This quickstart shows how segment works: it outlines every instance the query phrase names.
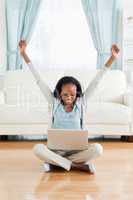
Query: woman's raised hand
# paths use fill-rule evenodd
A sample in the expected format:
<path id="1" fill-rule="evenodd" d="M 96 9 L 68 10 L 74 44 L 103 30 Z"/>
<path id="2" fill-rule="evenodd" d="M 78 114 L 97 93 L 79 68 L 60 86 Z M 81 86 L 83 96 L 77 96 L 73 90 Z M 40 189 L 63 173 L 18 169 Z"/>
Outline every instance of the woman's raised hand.
<path id="1" fill-rule="evenodd" d="M 27 63 L 31 62 L 28 56 L 25 51 L 26 51 L 26 47 L 27 45 L 25 40 L 20 40 L 19 45 L 19 50 L 21 55 L 25 61 Z"/>
<path id="2" fill-rule="evenodd" d="M 117 59 L 119 55 L 119 51 L 120 51 L 116 44 L 113 44 L 111 48 L 111 53 L 113 58 L 116 59 Z"/>
<path id="3" fill-rule="evenodd" d="M 120 51 L 116 44 L 113 44 L 111 48 L 111 56 L 110 57 L 105 64 L 106 67 L 110 67 L 114 61 L 118 58 L 119 54 L 119 50 Z"/>
<path id="4" fill-rule="evenodd" d="M 25 40 L 20 40 L 19 44 L 19 48 L 20 54 L 21 54 L 25 53 L 26 49 L 26 47 L 27 45 Z"/>

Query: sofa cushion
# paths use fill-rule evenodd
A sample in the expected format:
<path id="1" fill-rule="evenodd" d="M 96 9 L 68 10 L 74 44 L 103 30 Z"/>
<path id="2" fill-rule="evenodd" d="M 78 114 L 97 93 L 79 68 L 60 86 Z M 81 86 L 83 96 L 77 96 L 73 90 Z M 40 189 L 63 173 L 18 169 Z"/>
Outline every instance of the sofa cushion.
<path id="1" fill-rule="evenodd" d="M 88 104 L 87 113 L 87 123 L 90 124 L 129 124 L 130 121 L 131 123 L 132 118 L 131 109 L 128 107 L 124 105 L 116 103 L 106 102 L 99 102 L 95 103 L 96 102 Z"/>
<path id="2" fill-rule="evenodd" d="M 44 105 L 44 106 L 37 107 L 33 105 L 28 105 L 24 107 L 22 106 L 8 105 L 4 104 L 0 106 L 0 124 L 44 124 L 48 123 L 49 118 L 48 107 Z"/>
<path id="3" fill-rule="evenodd" d="M 31 105 L 32 104 L 22 107 L 24 106 L 7 105 L 5 104 L 0 106 L 0 124 L 43 124 L 48 123 L 49 119 L 48 106 L 44 104 L 39 106 Z M 87 124 L 128 124 L 131 120 L 131 110 L 126 106 L 120 104 L 114 103 L 102 103 L 98 102 L 100 103 L 91 103 L 88 105 L 87 116 Z"/>

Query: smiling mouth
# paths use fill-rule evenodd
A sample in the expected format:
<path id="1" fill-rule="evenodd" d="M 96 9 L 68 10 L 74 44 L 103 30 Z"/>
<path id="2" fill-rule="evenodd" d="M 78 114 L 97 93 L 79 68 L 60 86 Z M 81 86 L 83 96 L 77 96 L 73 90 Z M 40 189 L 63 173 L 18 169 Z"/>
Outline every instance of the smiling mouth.
<path id="1" fill-rule="evenodd" d="M 66 100 L 66 102 L 73 102 L 73 100 Z"/>

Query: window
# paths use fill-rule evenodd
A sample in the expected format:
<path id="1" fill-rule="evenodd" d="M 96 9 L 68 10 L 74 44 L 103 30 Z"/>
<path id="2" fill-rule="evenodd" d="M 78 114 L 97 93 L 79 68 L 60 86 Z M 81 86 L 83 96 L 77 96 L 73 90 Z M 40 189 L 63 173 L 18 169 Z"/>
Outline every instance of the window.
<path id="1" fill-rule="evenodd" d="M 96 58 L 97 54 L 93 44 L 84 12 L 82 7 L 81 0 L 43 0 L 41 5 L 39 14 L 36 26 L 27 50 L 30 57 L 35 64 L 40 68 L 50 69 L 51 68 L 81 68 L 85 68 L 96 69 Z"/>

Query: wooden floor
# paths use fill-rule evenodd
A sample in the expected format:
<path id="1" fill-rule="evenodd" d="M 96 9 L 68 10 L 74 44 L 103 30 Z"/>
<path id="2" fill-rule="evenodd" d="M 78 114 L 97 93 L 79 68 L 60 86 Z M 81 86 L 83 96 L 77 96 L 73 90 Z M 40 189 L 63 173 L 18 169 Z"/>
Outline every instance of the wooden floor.
<path id="1" fill-rule="evenodd" d="M 36 142 L 0 142 L 0 200 L 133 200 L 133 143 L 115 142 L 103 142 L 104 152 L 103 156 L 93 162 L 95 164 L 97 171 L 95 175 L 90 175 L 84 172 L 75 172 L 77 171 L 68 172 L 60 171 L 62 172 L 43 173 L 40 166 L 41 162 L 33 155 L 32 148 Z"/>

